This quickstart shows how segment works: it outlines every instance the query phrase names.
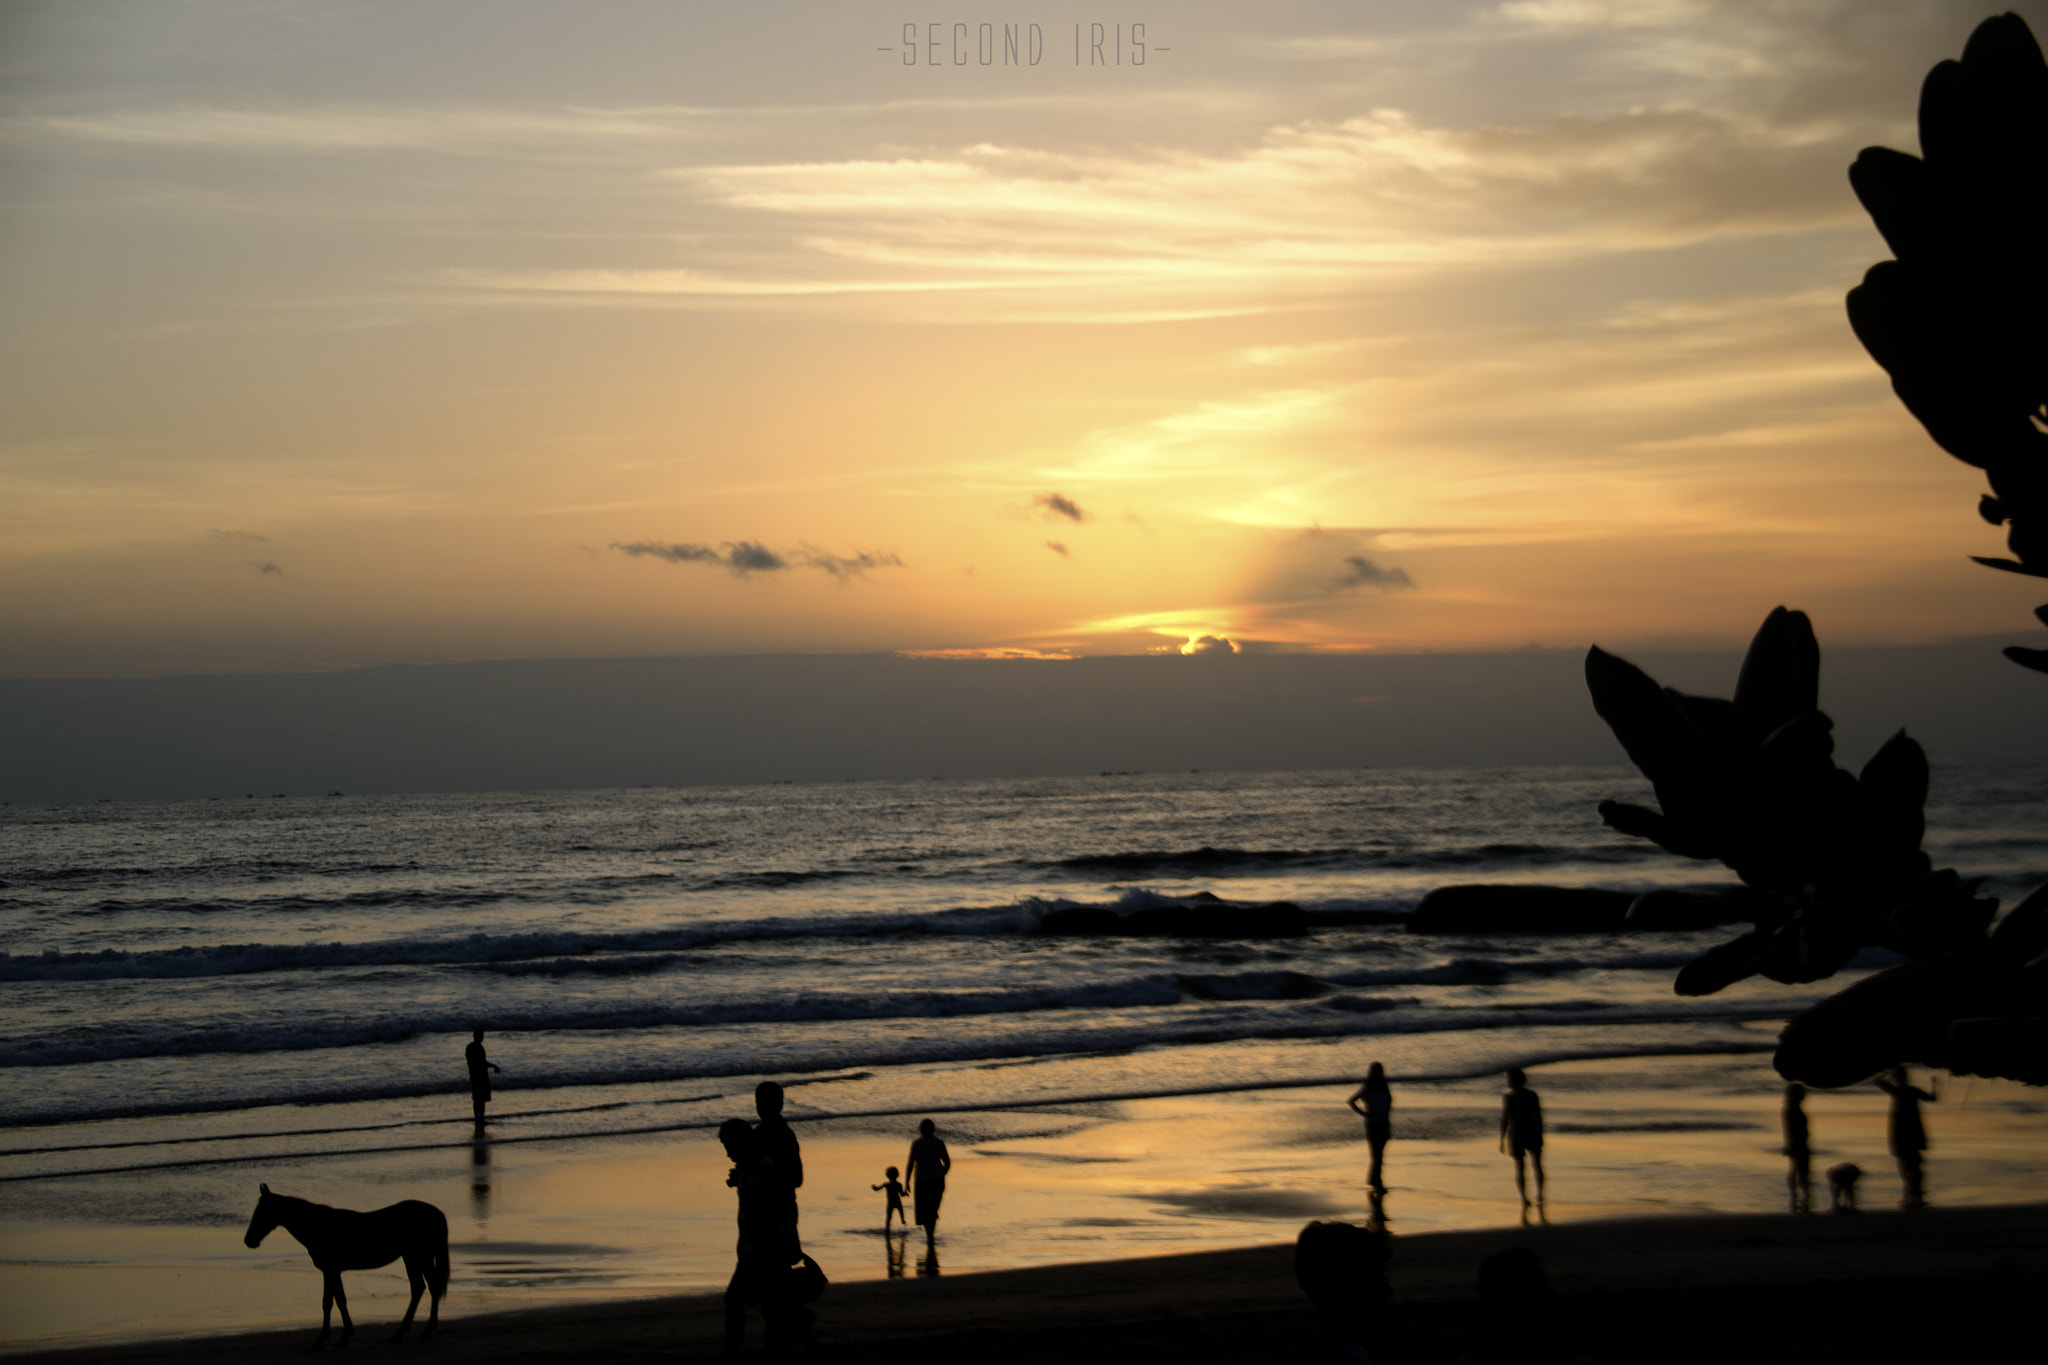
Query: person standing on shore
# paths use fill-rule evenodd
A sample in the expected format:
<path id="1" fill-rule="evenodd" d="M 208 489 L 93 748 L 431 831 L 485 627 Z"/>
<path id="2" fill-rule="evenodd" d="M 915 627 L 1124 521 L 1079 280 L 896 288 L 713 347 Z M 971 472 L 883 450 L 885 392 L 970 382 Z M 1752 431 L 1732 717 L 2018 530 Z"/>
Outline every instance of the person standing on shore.
<path id="1" fill-rule="evenodd" d="M 738 1356 L 744 1343 L 746 1307 L 754 1303 L 762 1308 L 766 1344 L 771 1355 L 784 1352 L 792 1335 L 808 1348 L 813 1346 L 810 1313 L 794 1297 L 791 1267 L 800 1258 L 793 1191 L 765 1153 L 758 1131 L 737 1117 L 723 1123 L 717 1134 L 733 1166 L 725 1181 L 738 1194 L 738 1233 L 735 1270 L 724 1295 L 726 1355 Z"/>
<path id="2" fill-rule="evenodd" d="M 1537 1092 L 1527 1086 L 1525 1073 L 1519 1068 L 1511 1068 L 1505 1073 L 1509 1088 L 1503 1096 L 1500 1138 L 1501 1149 L 1511 1153 L 1515 1162 L 1516 1184 L 1525 1210 L 1531 1206 L 1526 1184 L 1525 1157 L 1533 1163 L 1537 1182 L 1537 1205 L 1544 1201 L 1545 1176 L 1542 1158 L 1544 1131 L 1540 1100 Z"/>
<path id="3" fill-rule="evenodd" d="M 1804 1086 L 1794 1081 L 1785 1086 L 1781 1117 L 1784 1146 L 1783 1150 L 1789 1162 L 1787 1181 L 1791 1210 L 1795 1214 L 1810 1212 L 1810 1152 L 1808 1119 L 1803 1110 Z"/>
<path id="4" fill-rule="evenodd" d="M 1371 1153 L 1368 1184 L 1369 1190 L 1384 1194 L 1383 1161 L 1385 1149 L 1390 1137 L 1391 1092 L 1382 1063 L 1375 1061 L 1370 1065 L 1367 1077 L 1347 1102 L 1349 1107 L 1364 1118 L 1366 1135 Z"/>
<path id="5" fill-rule="evenodd" d="M 1907 1068 L 1902 1065 L 1893 1067 L 1888 1078 L 1879 1078 L 1876 1083 L 1891 1099 L 1888 1130 L 1889 1148 L 1897 1163 L 1904 1189 L 1904 1203 L 1916 1208 L 1924 1204 L 1922 1153 L 1928 1145 L 1919 1109 L 1920 1102 L 1936 1102 L 1939 1094 L 1920 1090 L 1911 1084 Z"/>
<path id="6" fill-rule="evenodd" d="M 928 1250 L 934 1249 L 935 1228 L 950 1166 L 950 1156 L 945 1143 L 936 1136 L 934 1121 L 926 1117 L 919 1124 L 920 1136 L 912 1142 L 904 1170 L 904 1180 L 912 1186 L 915 1220 L 926 1231 Z"/>
<path id="7" fill-rule="evenodd" d="M 474 1030 L 472 1040 L 465 1049 L 474 1119 L 475 1131 L 481 1135 L 486 1125 L 485 1106 L 492 1097 L 490 1073 L 502 1071 L 498 1066 L 488 1061 L 484 1045 L 484 1031 L 479 1028 Z"/>
<path id="8" fill-rule="evenodd" d="M 764 1081 L 757 1085 L 755 1095 L 758 1122 L 753 1129 L 760 1142 L 763 1155 L 772 1163 L 777 1177 L 787 1185 L 789 1192 L 789 1217 L 793 1229 L 799 1220 L 795 1191 L 804 1184 L 800 1142 L 783 1116 L 784 1092 L 778 1082 Z"/>

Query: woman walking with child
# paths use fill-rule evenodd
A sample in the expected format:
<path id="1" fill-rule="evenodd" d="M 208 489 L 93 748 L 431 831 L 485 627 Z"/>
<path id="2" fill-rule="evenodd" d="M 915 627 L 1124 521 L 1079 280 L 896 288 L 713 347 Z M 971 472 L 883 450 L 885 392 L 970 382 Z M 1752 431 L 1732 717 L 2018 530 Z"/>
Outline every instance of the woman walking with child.
<path id="1" fill-rule="evenodd" d="M 939 1210 L 945 1191 L 946 1177 L 952 1163 L 946 1145 L 936 1134 L 934 1121 L 926 1117 L 919 1125 L 920 1136 L 912 1142 L 904 1170 L 904 1180 L 912 1186 L 915 1222 L 926 1231 L 928 1249 L 933 1245 Z"/>

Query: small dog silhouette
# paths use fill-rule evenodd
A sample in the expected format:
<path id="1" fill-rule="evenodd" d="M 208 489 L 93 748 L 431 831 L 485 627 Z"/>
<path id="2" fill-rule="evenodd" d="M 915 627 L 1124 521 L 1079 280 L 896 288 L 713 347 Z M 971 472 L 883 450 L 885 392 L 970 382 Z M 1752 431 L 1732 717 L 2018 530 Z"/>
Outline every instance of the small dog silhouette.
<path id="1" fill-rule="evenodd" d="M 1855 1188 L 1863 1173 L 1857 1165 L 1845 1162 L 1830 1168 L 1827 1173 L 1832 1210 L 1838 1212 L 1856 1212 Z"/>

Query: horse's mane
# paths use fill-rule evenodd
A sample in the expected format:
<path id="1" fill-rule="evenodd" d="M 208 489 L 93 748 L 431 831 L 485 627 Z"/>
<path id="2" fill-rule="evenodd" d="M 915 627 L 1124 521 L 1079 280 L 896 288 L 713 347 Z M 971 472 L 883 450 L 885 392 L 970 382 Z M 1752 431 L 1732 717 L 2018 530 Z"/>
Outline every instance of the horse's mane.
<path id="1" fill-rule="evenodd" d="M 334 1207 L 318 1203 L 299 1197 L 271 1192 L 267 1192 L 265 1197 L 272 1200 L 309 1210 L 330 1211 L 335 1211 Z"/>

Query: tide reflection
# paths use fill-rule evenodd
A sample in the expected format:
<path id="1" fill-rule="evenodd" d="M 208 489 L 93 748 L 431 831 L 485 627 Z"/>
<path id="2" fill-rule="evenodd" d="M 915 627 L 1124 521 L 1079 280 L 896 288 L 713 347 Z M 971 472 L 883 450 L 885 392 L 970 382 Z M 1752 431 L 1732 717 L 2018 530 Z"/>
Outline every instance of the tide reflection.
<path id="1" fill-rule="evenodd" d="M 490 1175 L 490 1151 L 488 1142 L 480 1139 L 473 1142 L 471 1148 L 472 1180 L 470 1188 L 473 1216 L 479 1224 L 486 1222 L 489 1214 L 489 1201 L 491 1192 Z"/>

